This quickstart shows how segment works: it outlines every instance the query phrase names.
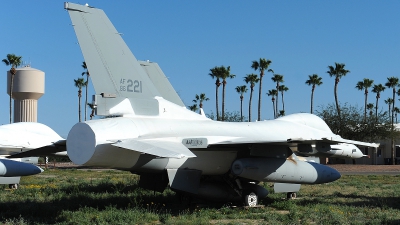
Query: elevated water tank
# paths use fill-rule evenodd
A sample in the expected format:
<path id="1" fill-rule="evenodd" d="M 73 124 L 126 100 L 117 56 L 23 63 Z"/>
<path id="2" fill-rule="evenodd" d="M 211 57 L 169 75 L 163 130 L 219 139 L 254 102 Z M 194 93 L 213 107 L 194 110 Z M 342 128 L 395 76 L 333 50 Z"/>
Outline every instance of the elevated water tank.
<path id="1" fill-rule="evenodd" d="M 24 67 L 22 68 L 17 68 L 16 73 L 14 77 L 13 90 L 12 98 L 14 99 L 14 122 L 37 122 L 37 100 L 44 94 L 45 90 L 45 72 L 29 67 Z M 11 73 L 8 70 L 7 75 L 7 93 L 10 94 Z"/>

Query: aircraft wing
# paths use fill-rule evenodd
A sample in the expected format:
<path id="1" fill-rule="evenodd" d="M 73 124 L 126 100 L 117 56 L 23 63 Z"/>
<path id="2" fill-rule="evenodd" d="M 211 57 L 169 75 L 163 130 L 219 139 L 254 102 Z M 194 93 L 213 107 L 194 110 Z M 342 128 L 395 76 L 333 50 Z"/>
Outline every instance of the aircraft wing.
<path id="1" fill-rule="evenodd" d="M 120 147 L 122 148 L 140 152 L 153 155 L 160 157 L 171 158 L 179 158 L 188 157 L 186 158 L 197 157 L 191 151 L 180 142 L 173 141 L 165 139 L 127 139 L 123 140 L 119 140 L 112 144 L 114 146 Z"/>
<path id="2" fill-rule="evenodd" d="M 250 140 L 246 138 L 233 138 L 229 140 L 225 140 L 221 142 L 216 142 L 209 145 L 212 146 L 229 145 L 250 144 L 265 144 L 284 145 L 293 146 L 297 144 L 308 144 L 325 143 L 334 145 L 340 143 L 344 143 L 351 144 L 368 147 L 375 147 L 375 148 L 379 147 L 379 143 L 371 143 L 351 140 L 340 138 L 342 137 L 322 137 L 324 138 L 316 139 L 294 138 L 292 138 L 284 140 L 268 140 L 270 141 L 262 140 Z"/>
<path id="3" fill-rule="evenodd" d="M 15 154 L 5 157 L 8 158 L 22 158 L 26 157 L 43 156 L 55 155 L 64 156 L 68 156 L 65 154 L 66 155 L 62 154 L 59 153 L 66 152 L 66 140 L 60 140 L 51 145 L 49 145 L 34 149 Z"/>
<path id="4" fill-rule="evenodd" d="M 360 146 L 371 147 L 377 148 L 381 145 L 378 143 L 372 143 L 357 141 L 345 139 L 340 138 L 341 139 L 333 140 L 338 142 L 336 143 L 343 143 L 352 144 Z"/>
<path id="5" fill-rule="evenodd" d="M 375 147 L 375 148 L 379 147 L 380 144 L 378 143 L 374 143 L 364 142 L 346 139 L 344 139 L 340 137 L 333 137 L 329 138 L 313 139 L 306 140 L 308 139 L 297 138 L 293 139 L 288 139 L 288 142 L 291 143 L 314 144 L 318 142 L 321 142 L 331 144 L 333 145 L 341 143 L 353 144 L 355 145 L 369 147 Z"/>

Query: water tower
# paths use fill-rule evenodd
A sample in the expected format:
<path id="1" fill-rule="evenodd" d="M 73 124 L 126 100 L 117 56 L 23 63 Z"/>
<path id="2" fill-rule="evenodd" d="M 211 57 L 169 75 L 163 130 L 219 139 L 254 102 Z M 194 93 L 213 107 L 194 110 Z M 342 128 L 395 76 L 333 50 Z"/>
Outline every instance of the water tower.
<path id="1" fill-rule="evenodd" d="M 14 77 L 13 90 L 12 98 L 14 99 L 14 122 L 37 122 L 37 100 L 44 94 L 45 86 L 45 73 L 42 71 L 26 66 L 28 67 L 18 68 L 16 69 L 16 73 Z M 7 75 L 7 93 L 10 94 L 11 73 L 8 70 Z"/>

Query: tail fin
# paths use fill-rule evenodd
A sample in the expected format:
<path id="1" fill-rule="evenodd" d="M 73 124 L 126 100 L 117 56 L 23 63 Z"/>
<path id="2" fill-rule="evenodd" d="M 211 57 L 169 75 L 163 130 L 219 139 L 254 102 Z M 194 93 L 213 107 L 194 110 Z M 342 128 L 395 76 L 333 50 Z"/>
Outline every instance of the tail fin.
<path id="1" fill-rule="evenodd" d="M 144 61 L 139 61 L 140 64 L 154 84 L 159 92 L 163 98 L 167 100 L 180 106 L 185 107 L 185 106 L 181 99 L 176 92 L 168 80 L 168 79 L 162 71 L 158 64 L 154 62 Z"/>
<path id="2" fill-rule="evenodd" d="M 91 7 L 87 5 L 80 5 L 66 2 L 64 6 L 68 11 L 86 63 L 97 95 L 108 96 L 123 97 L 131 99 L 152 99 L 157 96 L 161 96 L 159 92 L 121 37 L 121 33 L 117 31 L 106 15 L 103 10 Z"/>

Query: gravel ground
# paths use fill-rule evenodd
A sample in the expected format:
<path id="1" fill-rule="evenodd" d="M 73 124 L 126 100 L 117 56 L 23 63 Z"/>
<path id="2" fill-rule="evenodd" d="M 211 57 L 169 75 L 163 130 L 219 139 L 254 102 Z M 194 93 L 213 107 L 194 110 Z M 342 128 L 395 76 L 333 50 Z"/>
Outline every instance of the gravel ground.
<path id="1" fill-rule="evenodd" d="M 400 175 L 400 165 L 362 165 L 342 164 L 330 164 L 332 165 L 327 165 L 329 166 L 336 169 L 337 170 L 342 174 L 346 175 L 357 174 L 362 174 L 383 175 Z"/>

